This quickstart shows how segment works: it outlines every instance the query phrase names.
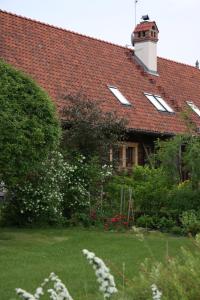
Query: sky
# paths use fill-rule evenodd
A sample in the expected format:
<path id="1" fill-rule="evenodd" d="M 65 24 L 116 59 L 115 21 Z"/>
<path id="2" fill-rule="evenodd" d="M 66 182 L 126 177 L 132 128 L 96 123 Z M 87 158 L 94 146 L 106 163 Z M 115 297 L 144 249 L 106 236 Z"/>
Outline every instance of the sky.
<path id="1" fill-rule="evenodd" d="M 130 37 L 135 25 L 135 0 L 0 0 L 0 9 L 8 11 L 60 27 L 123 46 L 131 45 Z M 194 66 L 197 59 L 200 61 L 200 35 L 199 31 L 200 27 L 200 0 L 138 0 L 137 7 L 137 23 L 141 22 L 141 16 L 146 14 L 150 15 L 150 19 L 156 21 L 159 31 L 158 56 L 166 58 Z"/>

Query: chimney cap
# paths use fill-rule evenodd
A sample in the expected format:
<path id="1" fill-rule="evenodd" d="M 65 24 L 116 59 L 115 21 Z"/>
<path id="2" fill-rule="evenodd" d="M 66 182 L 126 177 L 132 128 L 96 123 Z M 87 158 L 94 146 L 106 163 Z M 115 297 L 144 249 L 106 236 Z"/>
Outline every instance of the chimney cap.
<path id="1" fill-rule="evenodd" d="M 134 32 L 135 33 L 142 31 L 146 31 L 151 30 L 154 25 L 156 31 L 159 32 L 158 28 L 155 21 L 151 21 L 149 22 L 142 22 L 135 27 Z"/>

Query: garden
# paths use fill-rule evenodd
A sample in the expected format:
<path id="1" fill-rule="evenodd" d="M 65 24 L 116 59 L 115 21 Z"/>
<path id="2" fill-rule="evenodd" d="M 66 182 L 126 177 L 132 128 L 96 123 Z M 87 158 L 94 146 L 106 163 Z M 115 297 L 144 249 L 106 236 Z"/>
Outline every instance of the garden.
<path id="1" fill-rule="evenodd" d="M 198 282 L 199 275 L 200 207 L 199 191 L 200 187 L 200 138 L 195 134 L 196 130 L 187 112 L 184 117 L 188 125 L 188 132 L 163 141 L 159 140 L 155 142 L 154 150 L 145 166 L 136 166 L 129 172 L 118 172 L 117 160 L 110 162 L 108 153 L 112 147 L 117 147 L 119 141 L 126 140 L 126 120 L 118 117 L 115 112 L 110 113 L 102 112 L 99 103 L 90 101 L 84 94 L 72 95 L 65 94 L 62 99 L 67 103 L 61 113 L 62 125 L 52 101 L 44 91 L 29 77 L 0 61 L 0 197 L 0 258 L 2 270 L 1 277 L 1 299 L 25 299 L 29 300 L 48 299 L 43 293 L 43 287 L 53 284 L 54 289 L 47 287 L 50 299 L 57 300 L 71 299 L 67 287 L 75 299 L 84 299 L 101 298 L 92 268 L 86 264 L 87 258 L 95 270 L 104 298 L 129 299 L 199 299 Z M 15 296 L 14 288 L 18 289 Z"/>

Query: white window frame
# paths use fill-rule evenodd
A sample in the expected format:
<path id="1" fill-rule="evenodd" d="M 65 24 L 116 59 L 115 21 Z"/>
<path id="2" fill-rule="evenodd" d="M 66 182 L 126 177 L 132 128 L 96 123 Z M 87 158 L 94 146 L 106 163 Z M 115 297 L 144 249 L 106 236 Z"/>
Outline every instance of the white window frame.
<path id="1" fill-rule="evenodd" d="M 200 117 L 200 109 L 195 105 L 193 101 L 186 101 L 186 102 L 191 109 Z"/>
<path id="2" fill-rule="evenodd" d="M 157 110 L 163 112 L 174 113 L 174 111 L 166 102 L 162 97 L 158 95 L 154 95 L 149 93 L 144 93 L 144 94 L 148 100 L 152 103 Z"/>
<path id="3" fill-rule="evenodd" d="M 117 87 L 113 86 L 111 86 L 109 85 L 108 87 L 111 92 L 117 99 L 120 103 L 127 106 L 131 106 L 131 104 L 119 90 Z"/>

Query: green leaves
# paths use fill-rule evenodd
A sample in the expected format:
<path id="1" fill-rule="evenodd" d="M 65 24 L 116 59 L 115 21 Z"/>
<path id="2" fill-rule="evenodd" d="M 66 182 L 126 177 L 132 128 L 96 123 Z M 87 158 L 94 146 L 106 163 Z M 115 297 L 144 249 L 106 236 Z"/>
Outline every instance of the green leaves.
<path id="1" fill-rule="evenodd" d="M 11 67 L 2 61 L 0 61 L 0 179 L 4 181 L 7 186 L 12 186 L 18 183 L 37 169 L 41 162 L 47 157 L 48 153 L 58 145 L 60 136 L 60 126 L 53 103 L 42 89 L 38 87 L 34 81 L 25 75 Z"/>

